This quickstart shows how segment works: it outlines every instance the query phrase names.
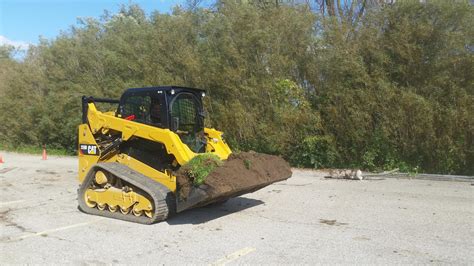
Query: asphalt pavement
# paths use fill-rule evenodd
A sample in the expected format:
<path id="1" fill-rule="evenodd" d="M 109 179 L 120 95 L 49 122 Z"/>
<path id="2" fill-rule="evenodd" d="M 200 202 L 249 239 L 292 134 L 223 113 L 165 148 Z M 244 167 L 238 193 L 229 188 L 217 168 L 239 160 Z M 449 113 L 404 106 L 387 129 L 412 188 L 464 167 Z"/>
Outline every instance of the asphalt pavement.
<path id="1" fill-rule="evenodd" d="M 293 169 L 293 177 L 286 181 L 274 184 L 253 193 L 234 198 L 219 206 L 207 207 L 186 211 L 158 224 L 144 225 L 87 215 L 77 209 L 76 191 L 78 187 L 76 158 L 49 156 L 47 161 L 41 160 L 41 155 L 24 155 L 0 151 L 6 163 L 0 164 L 0 264 L 49 264 L 53 263 L 88 264 L 208 264 L 218 265 L 231 264 L 450 264 L 474 265 L 474 186 L 467 182 L 396 179 L 392 178 L 360 181 L 324 179 L 325 172 Z"/>

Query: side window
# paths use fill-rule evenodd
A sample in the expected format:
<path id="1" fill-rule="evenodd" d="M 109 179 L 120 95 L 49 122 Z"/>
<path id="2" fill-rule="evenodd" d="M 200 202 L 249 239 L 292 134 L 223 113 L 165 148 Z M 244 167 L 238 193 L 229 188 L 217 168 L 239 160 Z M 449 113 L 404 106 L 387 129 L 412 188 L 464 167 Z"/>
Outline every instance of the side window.
<path id="1" fill-rule="evenodd" d="M 188 94 L 179 94 L 175 100 L 172 105 L 171 112 L 172 119 L 175 121 L 175 126 L 177 126 L 176 130 L 180 131 L 187 134 L 194 133 L 197 120 L 197 106 L 195 101 L 192 95 Z"/>
<path id="2" fill-rule="evenodd" d="M 155 99 L 152 103 L 150 110 L 150 119 L 152 124 L 158 126 L 162 126 L 162 107 L 159 100 L 157 99 Z"/>
<path id="3" fill-rule="evenodd" d="M 150 119 L 151 97 L 149 96 L 144 95 L 140 96 L 131 96 L 126 99 L 124 104 L 122 108 L 122 117 L 125 118 L 134 116 L 133 121 L 144 123 L 150 123 Z"/>

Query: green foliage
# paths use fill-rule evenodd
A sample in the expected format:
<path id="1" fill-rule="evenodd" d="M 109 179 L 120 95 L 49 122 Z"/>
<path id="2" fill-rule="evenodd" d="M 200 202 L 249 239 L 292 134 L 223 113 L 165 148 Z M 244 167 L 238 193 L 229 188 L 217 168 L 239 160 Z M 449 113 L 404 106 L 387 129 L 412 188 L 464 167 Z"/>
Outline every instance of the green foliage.
<path id="1" fill-rule="evenodd" d="M 336 164 L 338 155 L 336 150 L 334 141 L 331 137 L 327 136 L 311 136 L 303 139 L 303 140 L 297 147 L 298 153 L 294 152 L 294 157 L 291 158 L 291 162 L 296 165 L 306 167 L 323 168 L 332 167 Z"/>
<path id="2" fill-rule="evenodd" d="M 245 159 L 244 162 L 244 164 L 247 170 L 250 170 L 251 166 L 251 161 L 247 159 Z"/>
<path id="3" fill-rule="evenodd" d="M 342 12 L 327 3 L 327 13 L 317 14 L 305 5 L 261 3 L 238 4 L 232 1 L 217 1 L 214 9 L 205 9 L 194 6 L 188 9 L 175 8 L 172 14 L 153 13 L 148 17 L 138 5 L 125 6 L 116 14 L 107 13 L 100 19 L 84 19 L 53 40 L 40 40 L 40 44 L 31 48 L 23 61 L 15 61 L 13 47 L 0 47 L 0 143 L 12 146 L 20 144 L 65 149 L 69 152 L 76 150 L 77 126 L 80 122 L 80 95 L 118 98 L 125 88 L 171 84 L 207 88 L 206 106 L 209 116 L 206 125 L 222 130 L 233 150 L 249 150 L 282 155 L 294 165 L 306 167 L 360 167 L 371 170 L 396 168 L 439 173 L 474 174 L 474 47 L 474 6 L 466 2 L 443 2 L 398 1 L 394 4 L 381 4 L 376 7 L 344 6 Z"/>
<path id="4" fill-rule="evenodd" d="M 214 169 L 222 164 L 222 162 L 219 157 L 213 154 L 209 153 L 204 153 L 206 154 L 201 154 L 196 156 L 181 168 L 191 179 L 194 185 L 198 186 L 204 183 L 206 178 Z"/>

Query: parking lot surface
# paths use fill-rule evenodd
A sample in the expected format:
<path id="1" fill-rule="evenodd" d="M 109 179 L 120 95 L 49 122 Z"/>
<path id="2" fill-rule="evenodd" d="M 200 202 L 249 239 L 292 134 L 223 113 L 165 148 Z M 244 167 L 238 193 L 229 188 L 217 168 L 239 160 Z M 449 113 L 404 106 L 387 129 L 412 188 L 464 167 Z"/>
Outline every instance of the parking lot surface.
<path id="1" fill-rule="evenodd" d="M 51 156 L 44 162 L 40 156 L 1 152 L 5 161 L 0 167 L 0 264 L 12 263 L 133 264 L 289 264 L 341 263 L 348 264 L 403 264 L 407 263 L 474 264 L 474 187 L 468 182 L 457 182 L 399 179 L 385 179 L 359 181 L 324 179 L 325 172 L 294 169 L 292 178 L 269 186 L 253 193 L 234 198 L 221 205 L 190 210 L 176 215 L 164 222 L 152 225 L 144 225 L 87 215 L 77 209 L 76 191 L 78 187 L 76 158 Z"/>

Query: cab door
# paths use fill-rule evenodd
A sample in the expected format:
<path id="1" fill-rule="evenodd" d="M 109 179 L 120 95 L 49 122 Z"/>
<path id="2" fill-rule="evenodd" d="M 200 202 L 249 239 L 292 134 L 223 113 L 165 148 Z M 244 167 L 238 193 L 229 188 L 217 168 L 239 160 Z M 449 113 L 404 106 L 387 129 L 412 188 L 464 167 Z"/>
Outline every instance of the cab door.
<path id="1" fill-rule="evenodd" d="M 180 136 L 180 138 L 193 152 L 204 152 L 206 144 L 203 129 L 203 120 L 200 115 L 202 112 L 202 107 L 199 101 L 194 94 L 186 92 L 180 92 L 171 101 L 170 105 L 171 129 Z"/>

